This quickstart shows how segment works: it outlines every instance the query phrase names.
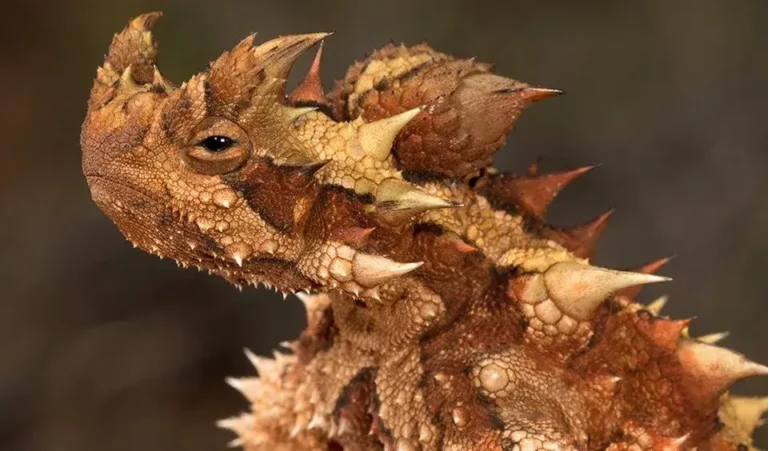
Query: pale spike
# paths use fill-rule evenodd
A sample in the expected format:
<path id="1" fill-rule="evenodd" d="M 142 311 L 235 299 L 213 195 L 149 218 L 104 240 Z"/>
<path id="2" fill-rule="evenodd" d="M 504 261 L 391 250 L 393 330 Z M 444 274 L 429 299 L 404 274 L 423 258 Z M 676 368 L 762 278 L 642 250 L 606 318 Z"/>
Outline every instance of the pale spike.
<path id="1" fill-rule="evenodd" d="M 258 356 L 246 348 L 244 352 L 246 356 L 252 365 L 257 371 L 259 376 L 263 378 L 267 378 L 275 372 L 276 361 L 272 359 L 266 357 Z"/>
<path id="2" fill-rule="evenodd" d="M 377 208 L 384 211 L 410 210 L 417 211 L 423 211 L 432 209 L 447 208 L 459 206 L 460 205 L 455 203 L 419 190 L 407 182 L 391 178 L 383 180 L 380 185 L 376 194 Z"/>
<path id="3" fill-rule="evenodd" d="M 235 438 L 227 443 L 227 447 L 230 448 L 237 448 L 244 447 L 245 443 L 243 439 L 241 438 Z"/>
<path id="4" fill-rule="evenodd" d="M 236 424 L 237 418 L 233 417 L 231 418 L 217 420 L 215 424 L 218 428 L 225 429 L 233 431 L 236 431 Z"/>
<path id="5" fill-rule="evenodd" d="M 289 434 L 290 438 L 294 438 L 297 437 L 300 432 L 304 429 L 302 425 L 301 424 L 297 422 L 293 427 L 290 432 Z"/>
<path id="6" fill-rule="evenodd" d="M 229 377 L 225 379 L 226 383 L 231 387 L 240 392 L 243 393 L 243 384 L 240 379 L 235 378 L 231 377 Z"/>
<path id="7" fill-rule="evenodd" d="M 252 52 L 258 62 L 262 65 L 269 76 L 284 80 L 287 76 L 296 58 L 309 48 L 329 36 L 331 33 L 319 33 L 283 36 L 266 42 L 252 49 Z M 282 83 L 279 88 L 282 90 Z"/>
<path id="8" fill-rule="evenodd" d="M 317 107 L 299 107 L 281 106 L 281 110 L 289 122 L 292 122 L 301 117 L 318 109 Z"/>
<path id="9" fill-rule="evenodd" d="M 305 309 L 309 311 L 314 306 L 313 295 L 307 293 L 301 292 L 294 293 L 298 299 L 301 300 L 305 307 Z"/>
<path id="10" fill-rule="evenodd" d="M 561 262 L 553 265 L 544 273 L 544 280 L 551 299 L 566 315 L 578 320 L 585 321 L 592 318 L 601 304 L 613 293 L 620 289 L 635 285 L 666 281 L 670 278 L 647 274 L 617 271 L 573 262 Z"/>
<path id="11" fill-rule="evenodd" d="M 352 271 L 356 282 L 365 287 L 371 288 L 376 286 L 393 278 L 403 275 L 416 269 L 424 263 L 422 262 L 400 263 L 385 257 L 361 253 L 357 252 L 354 257 L 352 264 Z"/>
<path id="12" fill-rule="evenodd" d="M 381 302 L 380 291 L 379 293 L 378 287 L 368 289 L 364 290 L 361 294 L 362 297 L 372 299 L 378 302 Z"/>
<path id="13" fill-rule="evenodd" d="M 671 444 L 676 447 L 672 449 L 682 449 L 683 446 L 690 436 L 690 433 L 686 433 L 686 434 L 673 440 Z"/>
<path id="14" fill-rule="evenodd" d="M 768 367 L 748 360 L 744 355 L 728 349 L 694 340 L 682 340 L 678 346 L 677 355 L 684 370 L 696 379 L 700 392 L 712 395 L 716 395 L 738 380 L 753 376 L 768 375 Z"/>
<path id="15" fill-rule="evenodd" d="M 763 416 L 768 410 L 768 397 L 752 397 L 726 396 L 722 401 L 721 410 L 725 410 L 727 415 L 738 420 L 739 426 L 744 427 L 747 434 L 751 434 L 755 429 L 764 423 Z"/>
<path id="16" fill-rule="evenodd" d="M 119 90 L 125 93 L 129 93 L 138 89 L 139 85 L 134 81 L 132 74 L 132 65 L 128 65 L 120 77 Z"/>
<path id="17" fill-rule="evenodd" d="M 278 367 L 281 367 L 288 363 L 291 359 L 291 355 L 280 352 L 276 350 L 273 350 L 273 354 L 274 360 Z"/>
<path id="18" fill-rule="evenodd" d="M 339 421 L 338 435 L 355 434 L 355 428 L 351 422 L 351 421 L 344 417 L 342 417 Z"/>
<path id="19" fill-rule="evenodd" d="M 339 434 L 339 427 L 336 421 L 332 418 L 331 421 L 328 433 L 328 437 L 330 438 L 334 438 L 338 436 Z"/>
<path id="20" fill-rule="evenodd" d="M 317 429 L 326 430 L 328 427 L 328 423 L 322 414 L 316 413 L 312 418 L 307 426 L 307 429 Z"/>
<path id="21" fill-rule="evenodd" d="M 702 336 L 696 338 L 696 340 L 709 344 L 715 344 L 721 341 L 726 338 L 731 334 L 727 331 L 722 332 L 709 334 Z"/>
<path id="22" fill-rule="evenodd" d="M 652 313 L 657 316 L 659 315 L 668 301 L 670 296 L 664 295 L 658 298 L 647 305 L 646 310 Z"/>
<path id="23" fill-rule="evenodd" d="M 289 341 L 285 340 L 287 341 L 280 341 L 279 346 L 283 348 L 291 351 L 294 352 L 296 351 L 296 346 L 293 342 Z"/>
<path id="24" fill-rule="evenodd" d="M 162 88 L 165 93 L 170 93 L 173 91 L 173 87 L 171 85 L 159 71 L 158 66 L 154 66 L 153 82 L 152 83 L 153 86 Z"/>
<path id="25" fill-rule="evenodd" d="M 386 161 L 390 154 L 395 138 L 403 127 L 417 115 L 422 111 L 421 106 L 390 117 L 361 125 L 358 129 L 358 138 L 364 152 L 375 160 L 380 161 Z"/>

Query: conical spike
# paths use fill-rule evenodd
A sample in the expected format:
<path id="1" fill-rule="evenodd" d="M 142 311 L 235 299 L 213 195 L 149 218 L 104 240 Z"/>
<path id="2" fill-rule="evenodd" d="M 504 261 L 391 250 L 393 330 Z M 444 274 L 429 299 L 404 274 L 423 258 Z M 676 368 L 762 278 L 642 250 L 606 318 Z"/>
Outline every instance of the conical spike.
<path id="1" fill-rule="evenodd" d="M 355 281 L 365 287 L 374 287 L 393 278 L 403 275 L 412 271 L 421 266 L 423 262 L 400 263 L 385 257 L 361 253 L 357 253 L 353 260 L 352 269 Z"/>
<path id="2" fill-rule="evenodd" d="M 314 33 L 308 34 L 283 36 L 264 43 L 253 49 L 253 54 L 256 58 L 260 67 L 264 70 L 265 74 L 277 82 L 272 84 L 266 82 L 262 88 L 272 91 L 282 98 L 284 91 L 285 80 L 295 60 L 299 56 L 305 51 L 317 43 L 328 37 L 331 33 Z"/>
<path id="3" fill-rule="evenodd" d="M 756 363 L 749 360 L 743 355 L 728 349 L 694 340 L 683 340 L 677 348 L 677 356 L 685 372 L 693 379 L 697 392 L 706 400 L 718 395 L 724 390 L 737 381 L 744 378 L 761 375 L 768 375 L 768 367 Z"/>
<path id="4" fill-rule="evenodd" d="M 301 107 L 297 107 L 285 106 L 281 108 L 281 109 L 285 118 L 286 118 L 287 122 L 293 122 L 297 119 L 309 113 L 317 110 L 318 108 L 313 106 Z"/>
<path id="5" fill-rule="evenodd" d="M 311 309 L 313 306 L 313 295 L 302 292 L 296 292 L 295 294 L 302 302 L 307 310 Z"/>
<path id="6" fill-rule="evenodd" d="M 659 315 L 668 301 L 670 297 L 663 295 L 658 298 L 647 305 L 646 310 L 652 313 L 657 316 Z"/>
<path id="7" fill-rule="evenodd" d="M 139 89 L 139 85 L 135 81 L 132 75 L 132 66 L 129 64 L 123 72 L 120 78 L 119 83 L 119 91 L 125 94 L 129 94 Z"/>
<path id="8" fill-rule="evenodd" d="M 377 204 L 377 208 L 382 211 L 411 210 L 415 212 L 419 212 L 434 209 L 456 207 L 458 204 L 424 192 L 401 180 L 391 178 L 383 181 L 380 185 L 376 194 Z"/>
<path id="9" fill-rule="evenodd" d="M 647 274 L 653 274 L 660 268 L 669 262 L 674 257 L 668 256 L 649 263 L 632 271 Z M 615 295 L 626 297 L 630 299 L 635 299 L 642 289 L 642 286 L 637 286 L 635 287 L 631 287 L 618 291 Z"/>
<path id="10" fill-rule="evenodd" d="M 230 378 L 232 377 L 226 379 L 226 383 L 241 393 L 244 397 L 250 401 L 255 401 L 263 391 L 263 387 L 262 383 L 259 379 L 254 377 L 244 378 Z"/>
<path id="11" fill-rule="evenodd" d="M 358 138 L 362 148 L 366 154 L 378 161 L 385 161 L 389 157 L 395 138 L 403 127 L 417 115 L 422 111 L 422 108 L 415 108 L 393 116 L 361 125 L 358 129 Z"/>
<path id="12" fill-rule="evenodd" d="M 345 417 L 341 417 L 339 421 L 338 435 L 342 435 L 353 434 L 357 433 L 357 429 L 350 420 Z"/>
<path id="13" fill-rule="evenodd" d="M 324 415 L 319 413 L 315 413 L 307 426 L 307 429 L 317 429 L 326 430 L 328 427 L 328 423 Z"/>
<path id="14" fill-rule="evenodd" d="M 252 415 L 242 415 L 238 417 L 232 417 L 216 421 L 216 426 L 223 429 L 227 429 L 232 431 L 240 435 L 244 435 L 242 434 L 254 425 L 255 419 Z"/>
<path id="15" fill-rule="evenodd" d="M 547 88 L 531 86 L 522 87 L 520 95 L 522 99 L 533 103 L 542 100 L 552 97 L 562 95 L 566 93 L 562 90 Z"/>
<path id="16" fill-rule="evenodd" d="M 304 78 L 292 92 L 288 97 L 288 100 L 293 103 L 307 103 L 312 104 L 327 105 L 328 103 L 324 93 L 320 72 L 324 41 L 321 41 L 319 45 L 318 50 L 308 72 Z"/>
<path id="17" fill-rule="evenodd" d="M 731 334 L 728 330 L 723 332 L 709 334 L 702 336 L 694 338 L 701 342 L 714 345 L 728 337 Z"/>
<path id="18" fill-rule="evenodd" d="M 160 91 L 160 90 L 168 94 L 173 91 L 173 87 L 171 83 L 160 73 L 158 68 L 155 65 L 153 69 L 154 70 L 153 77 L 152 85 L 153 89 Z"/>
<path id="19" fill-rule="evenodd" d="M 580 258 L 591 258 L 594 252 L 598 239 L 607 225 L 607 221 L 615 210 L 611 210 L 600 215 L 586 224 L 571 228 L 546 228 L 544 231 L 547 237 L 554 240 L 562 245 Z"/>
<path id="20" fill-rule="evenodd" d="M 579 320 L 588 320 L 592 318 L 602 302 L 619 289 L 634 285 L 668 281 L 668 278 L 652 275 L 618 271 L 572 262 L 561 262 L 553 265 L 544 273 L 544 280 L 551 299 L 561 310 L 573 318 Z"/>
<path id="21" fill-rule="evenodd" d="M 338 229 L 331 230 L 331 238 L 335 240 L 344 242 L 345 243 L 360 246 L 364 245 L 367 241 L 370 235 L 375 229 L 375 227 L 364 228 L 362 227 L 351 226 Z"/>
<path id="22" fill-rule="evenodd" d="M 649 334 L 657 345 L 662 348 L 672 351 L 676 348 L 681 338 L 684 338 L 689 325 L 692 321 L 692 318 L 680 320 L 658 319 L 649 322 Z"/>
<path id="23" fill-rule="evenodd" d="M 733 425 L 726 423 L 729 426 L 733 428 L 737 427 L 743 430 L 744 435 L 749 436 L 758 427 L 762 425 L 764 421 L 762 417 L 768 410 L 768 397 L 745 397 L 725 395 L 721 401 L 720 418 L 724 416 L 738 423 Z"/>
<path id="24" fill-rule="evenodd" d="M 225 445 L 229 448 L 236 448 L 243 447 L 245 446 L 245 442 L 242 438 L 238 437 L 238 438 L 231 440 Z"/>
<path id="25" fill-rule="evenodd" d="M 264 378 L 269 378 L 275 374 L 276 366 L 276 361 L 272 359 L 256 355 L 246 348 L 244 352 L 246 356 L 254 368 L 257 370 L 259 377 Z"/>
<path id="26" fill-rule="evenodd" d="M 284 167 L 293 171 L 297 175 L 306 178 L 311 178 L 320 170 L 328 164 L 330 160 L 324 160 L 326 161 L 313 162 L 309 162 L 304 164 L 296 165 L 291 165 L 287 164 Z"/>
<path id="27" fill-rule="evenodd" d="M 319 163 L 314 160 L 309 156 L 303 153 L 299 152 L 293 152 L 284 154 L 274 160 L 278 165 L 293 166 L 304 166 L 311 165 Z"/>
<path id="28" fill-rule="evenodd" d="M 684 446 L 690 436 L 690 433 L 675 438 L 669 437 L 665 437 L 657 439 L 654 444 L 655 445 L 653 449 L 668 451 L 676 451 L 686 449 L 688 449 Z"/>
<path id="29" fill-rule="evenodd" d="M 503 193 L 513 202 L 528 213 L 540 219 L 544 218 L 550 204 L 566 185 L 585 173 L 591 170 L 596 166 L 587 166 L 568 171 L 547 174 L 539 176 L 513 177 L 506 176 L 502 178 Z"/>

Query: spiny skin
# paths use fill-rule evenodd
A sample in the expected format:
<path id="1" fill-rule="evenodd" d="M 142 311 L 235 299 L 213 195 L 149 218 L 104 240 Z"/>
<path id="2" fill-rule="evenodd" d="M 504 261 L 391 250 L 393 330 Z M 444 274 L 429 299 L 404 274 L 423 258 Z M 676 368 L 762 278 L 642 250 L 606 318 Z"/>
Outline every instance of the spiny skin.
<path id="1" fill-rule="evenodd" d="M 646 306 L 631 301 L 639 285 L 667 280 L 652 274 L 664 261 L 653 262 L 633 273 L 593 267 L 588 260 L 608 214 L 575 229 L 555 229 L 544 222 L 548 204 L 566 184 L 591 168 L 541 176 L 534 165 L 527 175 L 499 174 L 489 163 L 522 110 L 533 101 L 559 93 L 492 74 L 490 66 L 437 53 L 424 44 L 409 48 L 389 45 L 354 65 L 329 96 L 321 92 L 319 55 L 306 79 L 287 97 L 283 88 L 292 62 L 327 33 L 282 37 L 257 46 L 250 36 L 177 88 L 155 69 L 157 49 L 150 30 L 160 13 L 137 17 L 115 37 L 106 60 L 97 73 L 82 130 L 83 168 L 95 201 L 134 244 L 154 254 L 208 270 L 239 285 L 264 283 L 285 292 L 311 291 L 318 294 L 298 294 L 307 307 L 308 328 L 273 359 L 248 355 L 260 376 L 228 380 L 251 402 L 251 412 L 219 422 L 238 434 L 234 444 L 249 450 L 592 450 L 697 449 L 726 450 L 751 448 L 751 433 L 768 404 L 765 400 L 730 397 L 725 390 L 738 379 L 768 373 L 768 369 L 713 343 L 723 336 L 689 337 L 687 323 L 658 316 L 665 299 Z"/>

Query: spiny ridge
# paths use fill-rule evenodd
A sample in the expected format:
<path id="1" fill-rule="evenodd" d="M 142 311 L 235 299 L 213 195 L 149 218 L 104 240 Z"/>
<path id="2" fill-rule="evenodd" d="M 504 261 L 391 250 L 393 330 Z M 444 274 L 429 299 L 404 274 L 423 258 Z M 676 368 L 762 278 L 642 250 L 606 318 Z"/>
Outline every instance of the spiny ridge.
<path id="1" fill-rule="evenodd" d="M 323 33 L 285 36 L 256 45 L 250 35 L 177 88 L 156 69 L 157 48 L 150 31 L 159 13 L 137 17 L 115 37 L 104 65 L 98 69 L 82 131 L 83 165 L 94 200 L 137 248 L 221 276 L 239 287 L 262 284 L 298 298 L 306 309 L 307 329 L 268 358 L 244 351 L 258 376 L 226 379 L 250 404 L 250 412 L 218 422 L 239 436 L 230 445 L 255 450 L 321 449 L 422 451 L 563 449 L 568 450 L 738 449 L 752 446 L 750 435 L 768 406 L 764 399 L 732 397 L 725 390 L 742 378 L 768 374 L 768 368 L 717 345 L 727 333 L 690 336 L 690 320 L 661 317 L 666 296 L 644 305 L 632 301 L 642 285 L 670 280 L 654 274 L 668 259 L 654 261 L 633 272 L 610 270 L 589 263 L 610 212 L 574 229 L 554 227 L 544 222 L 549 206 L 564 187 L 593 167 L 541 175 L 535 163 L 526 175 L 499 174 L 490 162 L 520 115 L 531 103 L 562 93 L 496 75 L 490 65 L 439 53 L 424 44 L 410 47 L 389 45 L 353 65 L 331 94 L 324 94 L 320 74 Z M 284 84 L 296 58 L 315 44 L 322 43 L 306 76 L 287 97 Z"/>

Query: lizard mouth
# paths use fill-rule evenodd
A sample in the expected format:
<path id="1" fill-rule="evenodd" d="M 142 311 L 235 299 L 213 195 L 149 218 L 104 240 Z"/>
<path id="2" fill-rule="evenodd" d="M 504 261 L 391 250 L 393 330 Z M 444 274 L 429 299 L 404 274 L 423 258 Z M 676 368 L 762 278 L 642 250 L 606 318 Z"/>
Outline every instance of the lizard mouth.
<path id="1" fill-rule="evenodd" d="M 98 204 L 111 206 L 115 204 L 115 199 L 125 199 L 126 190 L 129 195 L 135 196 L 137 201 L 157 203 L 159 200 L 147 191 L 114 178 L 98 173 L 85 173 L 86 180 L 90 188 L 93 200 Z"/>

